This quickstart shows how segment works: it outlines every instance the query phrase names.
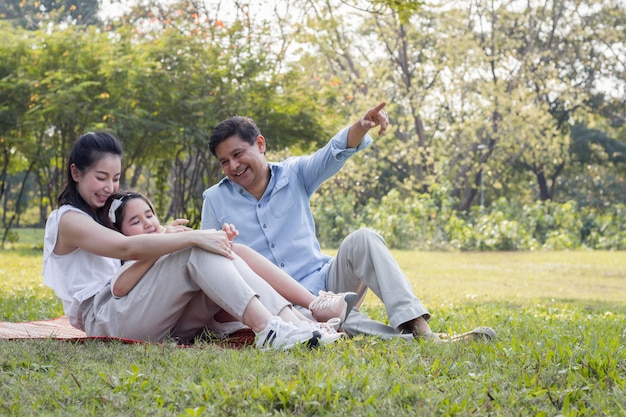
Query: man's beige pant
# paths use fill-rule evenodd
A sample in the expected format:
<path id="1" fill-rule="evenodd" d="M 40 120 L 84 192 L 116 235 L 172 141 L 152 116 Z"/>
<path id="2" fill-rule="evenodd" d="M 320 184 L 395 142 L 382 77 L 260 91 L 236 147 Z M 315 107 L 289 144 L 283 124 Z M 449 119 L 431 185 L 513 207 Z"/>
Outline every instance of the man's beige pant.
<path id="1" fill-rule="evenodd" d="M 423 316 L 429 320 L 430 315 L 420 300 L 415 296 L 412 288 L 406 276 L 387 248 L 382 236 L 370 229 L 363 228 L 352 233 L 346 237 L 339 247 L 337 255 L 332 261 L 326 281 L 326 289 L 337 293 L 350 291 L 356 292 L 359 296 L 358 306 L 365 296 L 367 289 L 371 289 L 384 304 L 389 321 L 390 326 L 371 319 L 354 308 L 342 328 L 350 334 L 365 334 L 376 335 L 386 338 L 399 336 L 409 338 L 414 336 L 402 334 L 397 330 L 398 326 L 410 320 Z"/>

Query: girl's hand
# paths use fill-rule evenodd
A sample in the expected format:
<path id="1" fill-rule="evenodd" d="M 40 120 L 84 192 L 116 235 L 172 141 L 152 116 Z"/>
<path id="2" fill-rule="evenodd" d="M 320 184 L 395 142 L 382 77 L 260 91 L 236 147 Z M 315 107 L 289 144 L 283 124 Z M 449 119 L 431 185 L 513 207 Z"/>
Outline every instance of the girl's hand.
<path id="1" fill-rule="evenodd" d="M 227 237 L 232 243 L 233 239 L 240 234 L 233 224 L 224 223 L 222 227 L 222 232 L 223 230 L 226 234 Z"/>
<path id="2" fill-rule="evenodd" d="M 189 220 L 185 219 L 175 219 L 175 220 L 171 222 L 168 226 L 164 227 L 162 231 L 164 233 L 177 233 L 182 232 L 191 231 L 192 229 L 184 225 L 189 223 Z"/>

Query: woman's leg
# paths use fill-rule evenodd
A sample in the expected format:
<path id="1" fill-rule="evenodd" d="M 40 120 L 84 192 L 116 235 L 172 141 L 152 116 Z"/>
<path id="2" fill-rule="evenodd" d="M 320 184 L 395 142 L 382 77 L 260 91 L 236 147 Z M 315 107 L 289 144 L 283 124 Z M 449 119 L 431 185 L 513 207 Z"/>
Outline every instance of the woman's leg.
<path id="1" fill-rule="evenodd" d="M 189 343 L 196 337 L 206 330 L 208 330 L 217 334 L 221 334 L 220 329 L 215 328 L 214 324 L 210 319 L 211 315 L 223 310 L 219 307 L 202 292 L 197 292 L 190 300 L 184 308 L 176 323 L 171 330 L 170 336 L 177 339 L 182 343 Z"/>
<path id="2" fill-rule="evenodd" d="M 224 309 L 238 321 L 250 321 L 252 314 L 258 314 L 264 309 L 257 305 L 259 295 L 247 283 L 239 273 L 232 261 L 224 257 L 195 248 L 189 248 L 163 257 L 150 269 L 127 296 L 118 299 L 100 296 L 101 302 L 94 302 L 90 317 L 85 317 L 85 326 L 89 335 L 121 337 L 146 340 L 161 340 L 169 335 L 175 327 L 185 327 L 185 332 L 193 331 L 187 326 L 181 326 L 179 320 L 183 313 L 192 314 L 187 307 L 198 293 L 204 293 L 208 299 L 203 303 L 197 303 L 198 309 L 194 312 L 197 322 L 208 323 L 217 310 Z M 250 323 L 252 328 L 258 328 L 260 323 L 273 313 L 268 313 Z M 252 305 L 253 309 L 244 317 L 252 300 L 256 300 Z M 205 312 L 206 307 L 212 305 L 219 307 Z M 253 281 L 251 276 L 246 280 Z"/>
<path id="3" fill-rule="evenodd" d="M 315 321 L 306 317 L 296 309 L 290 306 L 285 306 L 277 315 L 285 321 L 292 323 L 296 325 L 303 321 L 310 322 Z M 215 313 L 214 319 L 219 323 L 229 323 L 236 322 L 236 319 L 224 310 L 220 310 L 216 315 Z"/>

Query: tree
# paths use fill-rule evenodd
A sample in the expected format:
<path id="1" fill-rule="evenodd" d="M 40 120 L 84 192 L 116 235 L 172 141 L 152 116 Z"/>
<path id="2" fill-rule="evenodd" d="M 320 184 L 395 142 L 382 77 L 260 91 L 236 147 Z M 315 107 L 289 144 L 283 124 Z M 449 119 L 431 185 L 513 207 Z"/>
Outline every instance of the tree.
<path id="1" fill-rule="evenodd" d="M 85 25 L 94 25 L 99 23 L 98 14 L 99 8 L 99 4 L 98 0 L 45 0 L 41 1 L 37 0 L 0 0 L 0 19 L 9 21 L 15 25 L 30 30 L 35 30 L 40 28 L 44 22 Z"/>
<path id="2" fill-rule="evenodd" d="M 26 186 L 34 166 L 33 162 L 27 160 L 26 150 L 32 148 L 32 141 L 22 135 L 26 130 L 24 126 L 24 120 L 28 111 L 31 95 L 31 82 L 24 76 L 23 64 L 29 60 L 31 52 L 20 31 L 8 31 L 5 25 L 0 25 L 0 35 L 7 41 L 0 46 L 0 150 L 1 154 L 0 165 L 0 200 L 4 200 L 2 223 L 4 231 L 2 238 L 2 247 L 7 241 L 11 227 L 19 217 L 21 208 L 24 204 Z"/>
<path id="3" fill-rule="evenodd" d="M 124 141 L 126 166 L 134 168 L 130 186 L 139 184 L 152 189 L 157 206 L 168 217 L 188 217 L 193 225 L 199 223 L 202 190 L 221 178 L 221 168 L 208 152 L 208 136 L 212 128 L 222 120 L 236 114 L 252 116 L 269 139 L 269 146 L 275 149 L 311 137 L 317 128 L 317 122 L 307 111 L 315 106 L 307 96 L 289 88 L 300 81 L 281 68 L 286 48 L 273 46 L 286 41 L 275 34 L 268 22 L 255 22 L 244 6 L 237 10 L 240 14 L 233 20 L 221 20 L 216 9 L 200 3 L 183 1 L 167 6 L 153 3 L 135 8 L 127 18 L 128 26 L 117 26 L 117 53 L 124 65 L 115 62 L 105 69 L 108 81 L 106 101 L 110 107 L 107 117 L 107 125 L 119 133 Z"/>
<path id="4" fill-rule="evenodd" d="M 512 144 L 512 154 L 519 148 L 517 165 L 535 175 L 541 200 L 553 199 L 558 178 L 568 165 L 570 129 L 573 121 L 580 111 L 586 111 L 585 103 L 598 82 L 598 75 L 611 57 L 601 52 L 605 47 L 595 40 L 602 25 L 597 11 L 612 7 L 612 1 L 597 1 L 592 4 L 583 4 L 568 0 L 559 0 L 532 3 L 528 3 L 524 10 L 517 11 L 515 2 L 497 3 L 498 7 L 492 7 L 493 3 L 478 4 L 480 20 L 488 22 L 493 26 L 490 33 L 502 38 L 502 45 L 508 45 L 506 55 L 492 47 L 491 37 L 484 36 L 483 48 L 498 64 L 499 69 L 506 74 L 503 81 L 509 85 L 508 91 L 519 90 L 524 98 L 532 98 L 527 103 L 542 114 L 547 111 L 552 117 L 552 121 L 541 117 L 532 110 L 516 113 L 514 117 L 521 117 L 521 139 Z M 503 14 L 512 18 L 502 19 Z"/>

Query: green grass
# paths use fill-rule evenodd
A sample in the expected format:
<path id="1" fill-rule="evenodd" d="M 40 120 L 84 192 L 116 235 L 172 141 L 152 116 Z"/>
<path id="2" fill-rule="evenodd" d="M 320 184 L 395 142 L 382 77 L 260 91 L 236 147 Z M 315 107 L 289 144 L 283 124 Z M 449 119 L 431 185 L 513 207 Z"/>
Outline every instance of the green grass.
<path id="1" fill-rule="evenodd" d="M 207 344 L 185 350 L 168 343 L 156 345 L 129 345 L 97 342 L 73 343 L 48 340 L 26 341 L 0 341 L 0 415 L 72 415 L 237 416 L 241 415 L 432 416 L 626 416 L 626 252 L 458 253 L 430 253 L 397 250 L 394 254 L 433 316 L 431 322 L 433 329 L 455 333 L 483 324 L 496 328 L 498 341 L 439 346 L 418 342 L 358 337 L 315 351 L 261 352 L 249 347 L 238 351 Z M 27 247 L 0 251 L 0 319 L 14 321 L 51 318 L 63 313 L 52 292 L 41 284 L 41 250 Z M 384 320 L 384 311 L 373 295 L 368 295 L 365 309 L 370 315 Z"/>
<path id="2" fill-rule="evenodd" d="M 5 247 L 0 249 L 13 249 L 17 248 L 19 249 L 28 248 L 41 249 L 43 245 L 44 229 L 42 228 L 25 227 L 23 228 L 11 228 L 10 233 L 11 239 L 8 239 L 5 243 Z"/>

